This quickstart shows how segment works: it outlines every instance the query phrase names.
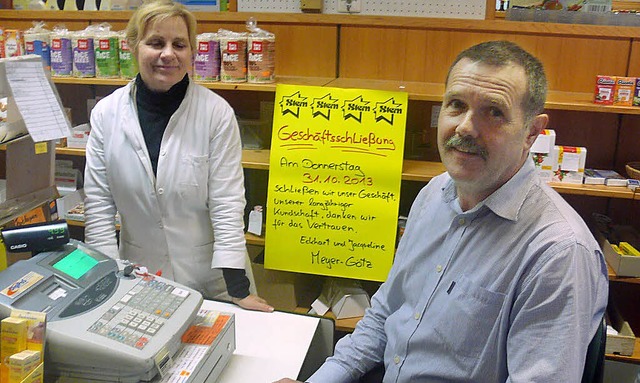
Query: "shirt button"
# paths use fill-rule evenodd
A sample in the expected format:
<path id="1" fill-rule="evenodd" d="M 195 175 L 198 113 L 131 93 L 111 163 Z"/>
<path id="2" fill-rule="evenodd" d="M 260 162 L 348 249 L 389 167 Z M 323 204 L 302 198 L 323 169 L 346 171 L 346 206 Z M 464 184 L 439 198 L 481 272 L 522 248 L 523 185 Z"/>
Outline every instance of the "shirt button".
<path id="1" fill-rule="evenodd" d="M 164 150 L 161 152 L 161 156 L 166 156 L 166 150 Z"/>
<path id="2" fill-rule="evenodd" d="M 464 218 L 460 218 L 458 221 L 459 226 L 460 225 L 464 225 L 465 224 L 465 220 Z"/>
<path id="3" fill-rule="evenodd" d="M 163 194 L 164 193 L 164 189 L 163 188 L 159 188 L 158 190 L 158 194 Z"/>
<path id="4" fill-rule="evenodd" d="M 418 320 L 420 319 L 420 313 L 415 313 L 414 316 L 415 319 Z"/>
<path id="5" fill-rule="evenodd" d="M 436 267 L 436 271 L 439 273 L 442 271 L 443 267 L 441 265 L 437 265 Z"/>
<path id="6" fill-rule="evenodd" d="M 396 355 L 393 360 L 394 360 L 395 365 L 396 364 L 399 364 L 400 362 L 400 357 Z"/>
<path id="7" fill-rule="evenodd" d="M 163 229 L 163 227 L 164 227 L 162 223 L 159 223 L 158 227 L 159 225 L 159 228 Z"/>

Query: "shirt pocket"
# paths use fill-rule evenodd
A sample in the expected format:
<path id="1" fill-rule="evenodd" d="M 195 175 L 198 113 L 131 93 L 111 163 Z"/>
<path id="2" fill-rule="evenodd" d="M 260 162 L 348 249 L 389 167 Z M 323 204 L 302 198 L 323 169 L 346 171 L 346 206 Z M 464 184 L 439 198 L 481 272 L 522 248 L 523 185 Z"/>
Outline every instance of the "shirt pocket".
<path id="1" fill-rule="evenodd" d="M 181 164 L 178 177 L 179 191 L 181 196 L 186 199 L 195 199 L 199 202 L 206 202 L 208 191 L 208 177 L 209 161 L 208 156 L 184 155 L 181 159 Z"/>
<path id="2" fill-rule="evenodd" d="M 436 321 L 434 329 L 437 338 L 442 342 L 444 347 L 450 351 L 456 356 L 460 356 L 470 361 L 477 360 L 481 352 L 487 344 L 491 344 L 495 340 L 489 339 L 495 332 L 491 331 L 495 327 L 505 299 L 505 294 L 491 291 L 471 281 L 465 277 L 461 277 L 456 283 L 449 295 L 445 308 Z"/>

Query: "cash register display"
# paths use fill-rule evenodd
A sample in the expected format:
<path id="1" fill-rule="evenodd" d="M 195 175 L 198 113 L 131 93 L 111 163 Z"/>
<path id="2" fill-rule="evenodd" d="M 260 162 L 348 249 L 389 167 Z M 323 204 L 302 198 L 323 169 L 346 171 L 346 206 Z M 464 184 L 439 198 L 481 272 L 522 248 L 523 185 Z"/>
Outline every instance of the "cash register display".
<path id="1" fill-rule="evenodd" d="M 76 249 L 52 265 L 53 268 L 70 276 L 75 279 L 79 279 L 99 263 L 96 259 L 79 249 Z"/>

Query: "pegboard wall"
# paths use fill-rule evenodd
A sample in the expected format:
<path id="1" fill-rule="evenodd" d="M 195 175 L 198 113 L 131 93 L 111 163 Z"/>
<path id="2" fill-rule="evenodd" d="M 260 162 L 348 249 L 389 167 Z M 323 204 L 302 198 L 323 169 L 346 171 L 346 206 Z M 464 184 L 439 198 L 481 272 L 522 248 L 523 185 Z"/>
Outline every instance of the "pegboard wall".
<path id="1" fill-rule="evenodd" d="M 452 1 L 416 0 L 360 0 L 362 11 L 356 14 L 366 15 L 408 16 L 419 17 L 477 19 L 485 19 L 486 0 L 462 0 Z M 290 13 L 301 13 L 300 0 L 238 0 L 238 12 L 267 12 Z M 323 14 L 337 14 L 338 0 L 323 0 Z"/>

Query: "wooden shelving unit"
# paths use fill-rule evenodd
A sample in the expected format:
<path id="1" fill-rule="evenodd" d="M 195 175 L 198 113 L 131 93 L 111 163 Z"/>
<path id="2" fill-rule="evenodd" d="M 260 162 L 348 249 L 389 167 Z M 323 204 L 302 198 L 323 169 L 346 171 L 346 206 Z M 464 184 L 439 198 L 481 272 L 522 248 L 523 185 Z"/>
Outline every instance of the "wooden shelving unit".
<path id="1" fill-rule="evenodd" d="M 560 193 L 567 194 L 626 199 L 633 199 L 640 200 L 640 193 L 632 191 L 625 187 L 594 185 L 551 183 L 549 184 Z M 412 160 L 405 160 L 403 164 L 402 179 L 410 181 L 427 182 L 439 174 L 443 173 L 445 169 L 441 162 L 435 162 Z M 270 150 L 243 150 L 242 161 L 243 167 L 249 169 L 268 170 Z M 85 150 L 78 148 L 56 148 L 56 152 L 61 155 L 80 156 L 85 156 Z"/>

